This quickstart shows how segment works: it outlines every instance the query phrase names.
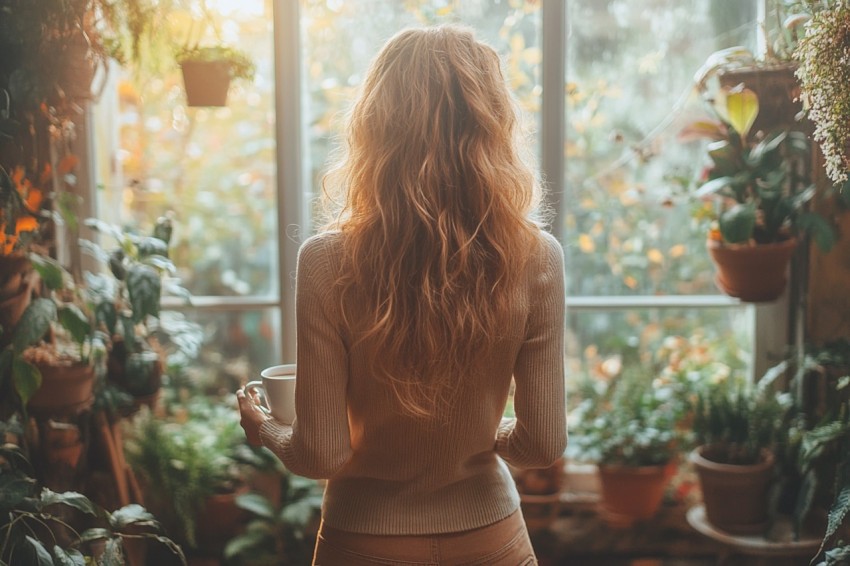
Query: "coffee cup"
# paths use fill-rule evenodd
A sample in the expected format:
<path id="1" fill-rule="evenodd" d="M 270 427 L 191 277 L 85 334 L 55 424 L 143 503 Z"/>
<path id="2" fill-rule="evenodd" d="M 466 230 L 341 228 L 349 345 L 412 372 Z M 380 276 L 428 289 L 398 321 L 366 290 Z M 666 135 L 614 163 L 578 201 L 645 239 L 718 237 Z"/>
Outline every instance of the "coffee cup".
<path id="1" fill-rule="evenodd" d="M 246 384 L 245 389 L 249 398 L 253 398 L 252 392 L 257 391 L 260 395 L 260 402 L 258 406 L 262 411 L 284 424 L 293 424 L 295 417 L 295 396 L 296 364 L 287 364 L 274 366 L 264 369 L 261 373 L 261 380 L 252 381 Z"/>

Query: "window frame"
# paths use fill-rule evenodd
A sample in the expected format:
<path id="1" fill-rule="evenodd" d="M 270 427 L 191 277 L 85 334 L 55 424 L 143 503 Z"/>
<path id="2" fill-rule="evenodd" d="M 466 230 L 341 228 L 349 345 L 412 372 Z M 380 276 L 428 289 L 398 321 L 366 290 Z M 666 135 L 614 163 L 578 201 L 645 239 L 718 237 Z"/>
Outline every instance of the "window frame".
<path id="1" fill-rule="evenodd" d="M 275 121 L 278 242 L 277 267 L 277 295 L 236 297 L 194 297 L 190 306 L 173 299 L 164 299 L 165 308 L 185 311 L 214 312 L 275 309 L 279 316 L 281 364 L 295 362 L 296 355 L 295 274 L 300 243 L 313 232 L 310 193 L 305 174 L 304 127 L 303 100 L 308 94 L 305 88 L 299 0 L 275 0 L 273 4 L 273 27 L 275 99 Z M 566 168 L 570 165 L 563 152 L 566 130 L 565 95 L 568 26 L 566 0 L 541 0 L 542 38 L 542 93 L 539 141 L 540 145 L 540 173 L 547 186 L 547 206 L 552 212 L 550 230 L 562 242 L 566 205 L 564 197 Z M 791 325 L 791 305 L 788 291 L 776 302 L 749 306 L 753 340 L 753 378 L 760 376 L 771 366 L 784 357 L 795 333 Z M 722 295 L 683 295 L 645 296 L 565 296 L 566 312 L 620 310 L 635 308 L 738 308 L 743 304 L 738 300 Z M 81 116 L 80 180 L 90 179 L 96 170 L 93 143 L 93 114 L 90 108 Z M 96 216 L 95 182 L 80 183 L 89 188 L 90 193 L 84 213 L 88 216 Z M 759 22 L 764 20 L 764 0 L 756 0 L 759 5 Z"/>

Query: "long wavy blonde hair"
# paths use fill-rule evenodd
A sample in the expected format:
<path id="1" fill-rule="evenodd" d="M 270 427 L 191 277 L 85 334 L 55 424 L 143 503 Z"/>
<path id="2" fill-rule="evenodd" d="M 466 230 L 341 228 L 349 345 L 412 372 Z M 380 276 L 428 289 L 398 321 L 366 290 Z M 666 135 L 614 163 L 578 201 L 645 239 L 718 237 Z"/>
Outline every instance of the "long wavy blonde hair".
<path id="1" fill-rule="evenodd" d="M 512 293 L 522 276 L 525 262 L 537 245 L 539 228 L 531 218 L 540 201 L 540 188 L 527 161 L 527 145 L 519 127 L 517 108 L 502 75 L 498 54 L 490 47 L 476 40 L 471 31 L 454 25 L 401 31 L 386 44 L 372 63 L 359 96 L 349 114 L 343 155 L 324 179 L 325 195 L 338 206 L 330 227 L 341 230 L 346 253 L 341 277 L 343 313 L 356 341 L 364 347 L 371 372 L 390 385 L 405 412 L 420 417 L 435 417 L 451 404 L 458 379 L 475 368 L 504 334 Z M 352 305 L 357 304 L 358 317 L 352 316 Z"/>

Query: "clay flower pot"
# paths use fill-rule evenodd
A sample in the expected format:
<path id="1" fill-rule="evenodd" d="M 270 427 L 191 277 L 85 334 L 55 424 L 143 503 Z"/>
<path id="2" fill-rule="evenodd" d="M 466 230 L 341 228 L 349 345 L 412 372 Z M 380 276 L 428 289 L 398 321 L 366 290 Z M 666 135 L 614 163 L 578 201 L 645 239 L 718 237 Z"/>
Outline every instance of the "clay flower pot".
<path id="1" fill-rule="evenodd" d="M 770 484 L 773 477 L 774 455 L 768 451 L 763 451 L 760 462 L 750 465 L 736 465 L 715 462 L 711 447 L 701 446 L 692 451 L 689 456 L 689 460 L 693 465 L 699 478 L 707 520 L 716 528 L 732 534 L 759 534 L 766 528 L 768 517 L 768 493 Z"/>
<path id="2" fill-rule="evenodd" d="M 90 365 L 81 363 L 61 365 L 52 365 L 41 362 L 35 362 L 42 376 L 42 385 L 29 400 L 28 405 L 30 411 L 39 416 L 66 416 L 75 415 L 90 407 L 94 400 L 93 389 L 95 378 L 94 368 Z"/>
<path id="3" fill-rule="evenodd" d="M 217 107 L 226 106 L 231 77 L 230 63 L 224 60 L 218 61 L 186 60 L 180 63 L 182 71 L 188 106 L 193 107 L 213 106 Z"/>
<path id="4" fill-rule="evenodd" d="M 629 528 L 637 521 L 651 519 L 658 512 L 668 482 L 675 472 L 676 464 L 672 461 L 664 465 L 634 467 L 606 465 L 599 465 L 599 474 L 601 486 L 601 514 L 609 525 L 616 528 Z"/>
<path id="5" fill-rule="evenodd" d="M 747 245 L 736 245 L 723 244 L 714 240 L 709 240 L 707 246 L 709 253 L 717 268 L 718 272 L 715 281 L 719 288 L 728 295 L 746 302 L 762 302 L 776 300 L 786 288 L 788 265 L 797 244 L 796 239 L 790 238 L 782 242 L 769 244 Z"/>

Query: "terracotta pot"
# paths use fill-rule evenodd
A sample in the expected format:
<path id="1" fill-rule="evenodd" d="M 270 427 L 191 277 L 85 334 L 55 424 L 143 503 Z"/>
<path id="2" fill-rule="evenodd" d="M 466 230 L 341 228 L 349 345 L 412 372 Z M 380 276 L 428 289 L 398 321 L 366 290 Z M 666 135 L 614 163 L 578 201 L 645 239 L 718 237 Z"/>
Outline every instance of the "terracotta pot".
<path id="1" fill-rule="evenodd" d="M 230 68 L 230 63 L 226 61 L 195 61 L 187 60 L 180 63 L 181 67 L 188 106 L 194 107 L 201 106 L 225 106 L 231 79 Z"/>
<path id="2" fill-rule="evenodd" d="M 762 302 L 776 300 L 786 288 L 788 265 L 798 242 L 793 237 L 779 243 L 752 245 L 723 244 L 709 239 L 707 246 L 709 253 L 717 268 L 716 283 L 721 290 L 730 296 L 739 298 L 746 302 Z"/>
<path id="3" fill-rule="evenodd" d="M 30 399 L 28 405 L 29 410 L 39 416 L 70 416 L 75 415 L 90 407 L 94 400 L 93 389 L 95 378 L 94 368 L 87 364 L 50 365 L 40 362 L 35 363 L 42 375 L 42 385 Z"/>
<path id="4" fill-rule="evenodd" d="M 609 525 L 616 528 L 628 528 L 637 521 L 652 518 L 660 507 L 668 481 L 675 472 L 676 467 L 674 461 L 664 465 L 635 467 L 599 465 L 599 472 L 601 491 L 601 514 Z"/>
<path id="5" fill-rule="evenodd" d="M 43 430 L 43 445 L 45 450 L 47 462 L 52 466 L 63 464 L 75 469 L 83 453 L 84 448 L 79 427 L 73 424 L 48 420 Z"/>
<path id="6" fill-rule="evenodd" d="M 772 453 L 764 451 L 760 462 L 752 465 L 738 465 L 719 463 L 711 459 L 711 447 L 701 446 L 692 451 L 689 456 L 689 460 L 695 468 L 701 485 L 707 520 L 716 528 L 734 534 L 754 534 L 762 532 L 766 528 L 768 517 L 768 491 L 773 476 L 774 458 Z"/>
<path id="7" fill-rule="evenodd" d="M 237 534 L 247 518 L 247 513 L 236 505 L 236 496 L 247 492 L 247 488 L 241 488 L 233 493 L 215 494 L 207 498 L 202 507 L 198 512 L 196 526 L 197 541 L 200 548 L 217 548 L 223 545 Z"/>

